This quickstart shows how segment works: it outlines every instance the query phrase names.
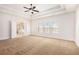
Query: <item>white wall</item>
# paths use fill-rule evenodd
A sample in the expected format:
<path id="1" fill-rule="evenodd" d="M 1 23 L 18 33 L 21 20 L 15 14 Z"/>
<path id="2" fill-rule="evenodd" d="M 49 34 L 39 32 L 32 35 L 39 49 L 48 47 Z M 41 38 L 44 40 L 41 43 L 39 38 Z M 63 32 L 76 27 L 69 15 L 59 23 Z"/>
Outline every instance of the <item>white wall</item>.
<path id="1" fill-rule="evenodd" d="M 10 21 L 12 20 L 16 20 L 14 21 L 21 19 L 23 19 L 28 20 L 26 19 L 15 15 L 14 17 L 14 15 L 3 12 L 0 12 L 0 40 L 2 40 L 10 38 L 11 32 L 11 27 L 10 29 L 11 26 Z M 28 26 L 29 26 L 29 23 L 27 23 L 26 26 Z M 24 31 L 29 32 L 27 30 Z M 26 27 L 26 29 L 27 29 L 27 28 Z M 27 25 L 27 24 L 28 24 L 28 25 Z"/>
<path id="2" fill-rule="evenodd" d="M 76 31 L 75 35 L 76 35 L 75 39 L 77 39 L 75 41 L 78 47 L 79 45 L 79 8 L 78 6 L 76 13 Z"/>
<path id="3" fill-rule="evenodd" d="M 48 37 L 56 38 L 63 39 L 67 40 L 74 41 L 75 37 L 75 12 L 69 12 L 71 13 L 67 13 L 59 15 L 46 18 L 42 18 L 35 20 L 32 21 L 32 31 L 31 31 L 33 35 L 38 35 Z M 50 22 L 57 24 L 59 28 L 58 31 L 59 29 L 58 33 L 52 33 L 48 34 L 44 33 L 39 33 L 38 30 L 38 25 L 39 23 L 43 24 L 47 22 L 51 23 Z"/>
<path id="4" fill-rule="evenodd" d="M 31 21 L 27 20 L 25 22 L 25 27 L 26 35 L 30 35 L 31 34 L 30 31 L 31 30 L 30 27 L 30 22 Z"/>
<path id="5" fill-rule="evenodd" d="M 74 40 L 75 32 L 75 13 L 66 13 L 68 14 L 64 14 L 51 17 L 47 18 L 43 19 L 45 18 L 42 19 L 41 17 L 41 19 L 33 20 L 31 26 L 31 34 L 44 36 L 48 37 L 57 38 L 68 40 L 74 41 L 72 40 Z M 10 30 L 10 21 L 13 20 L 19 20 L 20 18 L 19 16 L 15 16 L 10 14 L 5 13 L 1 12 L 3 13 L 0 12 L 0 40 L 6 39 L 10 38 L 11 31 Z M 54 33 L 50 34 L 41 33 L 41 34 L 37 32 L 37 30 L 38 26 L 37 28 L 38 24 L 38 23 L 42 22 L 40 23 L 49 22 L 47 21 L 58 24 L 59 26 L 59 33 L 53 34 Z M 26 18 L 27 23 L 26 21 L 27 25 L 26 23 L 27 28 L 26 26 L 26 31 L 29 35 L 30 33 L 30 25 L 29 20 L 28 22 Z M 23 18 L 21 18 L 21 19 L 22 19 Z"/>
<path id="6" fill-rule="evenodd" d="M 10 22 L 8 21 L 12 20 L 11 16 L 4 14 L 0 13 L 0 40 L 9 38 L 10 34 L 9 30 L 10 32 Z"/>

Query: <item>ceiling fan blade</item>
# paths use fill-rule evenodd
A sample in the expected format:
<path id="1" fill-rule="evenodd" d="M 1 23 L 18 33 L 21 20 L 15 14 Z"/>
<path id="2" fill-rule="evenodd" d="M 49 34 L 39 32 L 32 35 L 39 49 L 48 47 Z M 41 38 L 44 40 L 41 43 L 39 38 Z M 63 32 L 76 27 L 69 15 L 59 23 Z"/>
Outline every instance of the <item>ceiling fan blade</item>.
<path id="1" fill-rule="evenodd" d="M 31 4 L 30 4 L 31 6 L 33 5 Z"/>
<path id="2" fill-rule="evenodd" d="M 30 12 L 33 14 L 35 12 Z"/>
<path id="3" fill-rule="evenodd" d="M 39 12 L 38 10 L 34 10 L 32 11 Z"/>
<path id="4" fill-rule="evenodd" d="M 28 12 L 29 10 L 25 11 L 23 12 Z"/>
<path id="5" fill-rule="evenodd" d="M 26 7 L 25 7 L 23 8 L 30 9 Z"/>
<path id="6" fill-rule="evenodd" d="M 34 9 L 37 7 L 33 6 L 33 10 Z"/>

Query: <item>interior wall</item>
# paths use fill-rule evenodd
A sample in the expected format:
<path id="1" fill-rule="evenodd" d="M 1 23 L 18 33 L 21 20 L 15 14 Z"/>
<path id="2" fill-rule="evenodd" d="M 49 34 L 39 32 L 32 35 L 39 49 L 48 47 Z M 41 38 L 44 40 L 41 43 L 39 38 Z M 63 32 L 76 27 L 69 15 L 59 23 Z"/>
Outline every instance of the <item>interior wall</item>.
<path id="1" fill-rule="evenodd" d="M 76 11 L 76 31 L 75 35 L 76 35 L 75 39 L 77 39 L 75 41 L 78 47 L 79 45 L 79 6 Z"/>
<path id="2" fill-rule="evenodd" d="M 0 40 L 9 38 L 10 34 L 9 30 L 10 32 L 10 19 L 11 21 L 13 17 L 6 14 L 0 13 Z"/>
<path id="3" fill-rule="evenodd" d="M 28 20 L 26 19 L 18 16 L 14 16 L 14 15 L 3 12 L 1 12 L 0 15 L 0 40 L 2 40 L 10 38 L 11 34 L 11 21 L 14 20 L 15 21 L 21 19 Z M 26 25 L 27 26 L 29 26 L 29 23 L 28 21 Z M 26 30 L 27 29 L 26 27 L 25 31 L 25 32 L 29 32 Z M 27 25 L 27 24 L 28 24 L 28 25 Z"/>
<path id="4" fill-rule="evenodd" d="M 32 21 L 32 25 L 30 26 L 32 26 L 32 30 L 31 31 L 32 35 L 44 36 L 45 37 L 57 38 L 67 40 L 74 41 L 75 37 L 75 12 L 69 12 L 71 13 L 67 13 L 55 16 L 50 17 L 46 18 L 48 17 L 44 18 L 42 18 L 35 20 Z M 58 30 L 57 28 L 58 32 L 59 33 L 48 33 L 42 32 L 38 32 L 38 26 L 39 24 L 43 24 L 47 22 L 50 23 L 51 22 L 58 25 Z"/>

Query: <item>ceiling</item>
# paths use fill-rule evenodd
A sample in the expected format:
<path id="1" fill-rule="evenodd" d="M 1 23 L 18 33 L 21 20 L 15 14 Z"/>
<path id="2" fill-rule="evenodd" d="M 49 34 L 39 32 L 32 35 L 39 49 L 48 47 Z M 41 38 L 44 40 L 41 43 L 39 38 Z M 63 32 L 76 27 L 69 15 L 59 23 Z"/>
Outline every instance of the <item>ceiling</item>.
<path id="1" fill-rule="evenodd" d="M 32 4 L 37 7 L 35 8 L 40 11 L 38 12 L 40 13 L 37 13 L 33 14 L 34 18 L 37 17 L 44 15 L 48 14 L 46 15 L 51 14 L 56 14 L 60 12 L 64 12 L 62 11 L 66 12 L 65 11 L 71 12 L 69 11 L 75 11 L 77 5 L 69 4 L 70 5 L 66 4 L 68 5 L 64 4 L 66 5 L 56 4 Z M 30 7 L 30 5 L 28 4 L 0 4 L 0 11 L 7 11 L 12 12 L 19 15 L 23 16 L 27 18 L 29 18 L 31 14 L 29 12 L 27 13 L 23 12 L 27 9 L 22 8 L 25 7 L 23 6 Z"/>
<path id="2" fill-rule="evenodd" d="M 25 7 L 30 7 L 30 5 L 28 4 L 2 4 L 4 5 L 0 5 L 0 6 L 5 7 L 7 7 L 15 9 L 22 12 L 22 11 L 26 10 L 22 7 L 27 6 Z M 58 5 L 56 4 L 57 5 L 53 4 L 32 4 L 37 7 L 35 8 L 41 11 L 43 11 L 54 7 Z"/>

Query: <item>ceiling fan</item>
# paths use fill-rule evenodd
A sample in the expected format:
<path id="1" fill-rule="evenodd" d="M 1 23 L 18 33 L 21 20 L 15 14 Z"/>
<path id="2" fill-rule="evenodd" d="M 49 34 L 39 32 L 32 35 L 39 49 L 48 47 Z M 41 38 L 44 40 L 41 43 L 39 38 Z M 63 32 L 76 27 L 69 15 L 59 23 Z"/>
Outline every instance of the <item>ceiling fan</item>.
<path id="1" fill-rule="evenodd" d="M 27 10 L 23 12 L 27 12 L 31 11 L 32 14 L 34 14 L 34 12 L 40 12 L 37 10 L 35 10 L 36 6 L 33 6 L 31 3 L 30 5 L 31 7 L 30 8 L 26 7 L 23 7 Z"/>

